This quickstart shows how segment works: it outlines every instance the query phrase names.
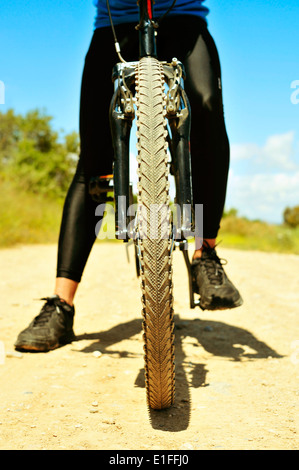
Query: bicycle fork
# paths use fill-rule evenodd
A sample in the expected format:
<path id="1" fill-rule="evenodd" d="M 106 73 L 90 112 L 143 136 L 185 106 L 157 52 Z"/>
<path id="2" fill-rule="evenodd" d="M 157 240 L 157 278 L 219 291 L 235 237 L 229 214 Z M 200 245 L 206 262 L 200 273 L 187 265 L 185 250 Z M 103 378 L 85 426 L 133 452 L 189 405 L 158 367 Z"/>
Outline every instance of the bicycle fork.
<path id="1" fill-rule="evenodd" d="M 191 110 L 188 99 L 183 87 L 184 77 L 183 65 L 174 58 L 171 64 L 162 63 L 167 88 L 165 109 L 171 133 L 169 144 L 172 160 L 170 168 L 175 180 L 176 188 L 176 202 L 181 210 L 181 217 L 178 222 L 179 226 L 174 229 L 175 244 L 179 244 L 184 256 L 188 274 L 190 307 L 194 308 L 197 303 L 194 299 L 193 284 L 191 269 L 187 246 L 188 246 L 187 237 L 194 233 L 194 221 L 190 145 Z M 138 62 L 130 62 L 128 63 L 119 63 L 113 68 L 112 78 L 114 85 L 114 92 L 111 102 L 109 114 L 111 132 L 114 150 L 114 164 L 113 168 L 115 211 L 115 230 L 116 238 L 127 242 L 135 236 L 130 228 L 131 217 L 129 207 L 132 202 L 130 195 L 129 162 L 129 147 L 132 124 L 135 117 L 134 102 L 135 70 Z"/>

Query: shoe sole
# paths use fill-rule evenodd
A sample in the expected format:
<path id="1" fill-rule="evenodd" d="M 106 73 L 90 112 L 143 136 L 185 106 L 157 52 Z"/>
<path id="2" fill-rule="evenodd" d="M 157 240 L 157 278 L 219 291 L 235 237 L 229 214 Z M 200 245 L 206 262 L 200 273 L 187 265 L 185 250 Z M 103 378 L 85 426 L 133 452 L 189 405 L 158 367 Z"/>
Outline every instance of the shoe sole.
<path id="1" fill-rule="evenodd" d="M 44 344 L 40 345 L 35 344 L 37 343 L 31 344 L 27 342 L 28 343 L 21 344 L 23 343 L 15 345 L 15 349 L 22 351 L 28 351 L 43 352 L 47 352 L 54 349 L 58 348 L 61 345 L 58 343 L 47 347 L 46 348 Z"/>
<path id="2" fill-rule="evenodd" d="M 43 352 L 47 352 L 58 348 L 61 346 L 71 343 L 76 338 L 73 332 L 68 335 L 64 336 L 59 339 L 59 342 L 56 343 L 48 346 L 43 343 L 33 342 L 32 343 L 27 341 L 27 342 L 15 344 L 15 349 L 25 351 Z"/>
<path id="3" fill-rule="evenodd" d="M 225 300 L 218 297 L 214 297 L 209 301 L 203 302 L 200 299 L 199 306 L 202 310 L 212 310 L 210 311 L 219 310 L 224 310 L 236 308 L 242 305 L 243 304 L 243 300 L 241 297 L 237 300 L 233 302 L 229 301 L 223 301 Z"/>

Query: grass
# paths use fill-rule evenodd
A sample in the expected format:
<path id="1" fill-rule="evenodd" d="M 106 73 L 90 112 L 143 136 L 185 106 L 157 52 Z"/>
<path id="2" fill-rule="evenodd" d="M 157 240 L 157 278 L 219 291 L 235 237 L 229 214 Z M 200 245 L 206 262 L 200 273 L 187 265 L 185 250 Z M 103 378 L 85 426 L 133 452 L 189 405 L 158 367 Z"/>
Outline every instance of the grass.
<path id="1" fill-rule="evenodd" d="M 50 199 L 44 196 L 30 193 L 16 186 L 8 180 L 0 180 L 0 248 L 10 247 L 19 244 L 38 244 L 57 243 L 63 205 L 63 201 Z M 235 214 L 229 214 L 222 219 L 221 227 L 218 239 L 223 247 L 234 248 L 245 250 L 258 250 L 263 251 L 299 254 L 299 227 L 294 229 L 283 225 L 273 225 L 260 221 L 252 221 L 239 217 Z M 100 240 L 109 241 L 114 241 L 114 220 L 110 211 L 101 229 Z"/>
<path id="2" fill-rule="evenodd" d="M 0 247 L 10 247 L 19 244 L 46 243 L 52 243 L 57 241 L 63 203 L 62 201 L 52 200 L 44 196 L 29 193 L 16 186 L 8 180 L 0 181 Z"/>
<path id="3" fill-rule="evenodd" d="M 260 221 L 253 221 L 232 215 L 223 218 L 218 237 L 224 247 L 272 252 L 288 253 L 299 254 L 299 227 L 293 228 L 283 225 L 275 225 Z"/>

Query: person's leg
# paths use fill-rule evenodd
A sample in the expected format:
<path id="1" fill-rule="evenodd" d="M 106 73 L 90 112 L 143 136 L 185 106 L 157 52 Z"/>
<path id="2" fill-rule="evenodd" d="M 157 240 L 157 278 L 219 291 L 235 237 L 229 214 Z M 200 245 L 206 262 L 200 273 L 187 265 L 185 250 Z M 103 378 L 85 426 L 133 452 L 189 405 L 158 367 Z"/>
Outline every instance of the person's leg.
<path id="1" fill-rule="evenodd" d="M 71 305 L 79 285 L 84 268 L 95 239 L 95 227 L 96 223 L 95 212 L 96 205 L 88 193 L 88 185 L 90 177 L 112 173 L 112 144 L 108 117 L 110 101 L 113 91 L 111 79 L 111 72 L 113 64 L 117 61 L 110 29 L 106 28 L 95 31 L 86 58 L 82 77 L 80 107 L 80 138 L 81 150 L 77 173 L 73 181 L 66 199 L 60 232 L 58 248 L 57 275 L 55 282 L 54 293 Z"/>
<path id="2" fill-rule="evenodd" d="M 158 51 L 160 59 L 169 60 L 174 56 L 183 62 L 186 72 L 185 89 L 190 102 L 192 122 L 191 127 L 191 148 L 193 191 L 194 204 L 203 204 L 203 239 L 196 238 L 194 258 L 200 257 L 203 249 L 203 241 L 211 247 L 215 246 L 224 206 L 229 165 L 229 145 L 225 125 L 223 113 L 220 64 L 217 49 L 204 21 L 198 18 L 190 16 L 167 18 L 162 23 L 158 35 Z M 170 42 L 169 37 L 172 32 L 177 30 L 177 34 L 172 34 Z"/>
<path id="3" fill-rule="evenodd" d="M 96 224 L 95 209 L 98 203 L 93 201 L 88 190 L 90 177 L 110 173 L 112 168 L 112 149 L 108 117 L 110 100 L 113 90 L 110 75 L 112 66 L 108 69 L 110 62 L 117 59 L 110 56 L 113 52 L 113 40 L 110 51 L 107 45 L 107 31 L 94 35 L 86 58 L 82 81 L 80 111 L 80 129 L 81 151 L 77 169 L 65 200 L 58 245 L 57 272 L 53 296 L 45 298 L 46 302 L 37 316 L 33 320 L 28 327 L 19 334 L 15 344 L 16 349 L 24 349 L 30 351 L 46 351 L 56 348 L 61 344 L 70 341 L 74 338 L 73 325 L 74 310 L 73 303 L 74 297 L 90 252 L 96 237 L 95 230 Z M 101 58 L 103 67 L 99 69 Z"/>
<path id="4" fill-rule="evenodd" d="M 229 144 L 225 124 L 223 112 L 221 77 L 219 58 L 215 44 L 207 29 L 203 28 L 192 52 L 186 59 L 186 90 L 191 103 L 192 115 L 191 142 L 192 167 L 194 200 L 194 204 L 203 204 L 203 238 L 204 242 L 201 246 L 201 240 L 197 239 L 193 258 L 201 257 L 205 242 L 211 247 L 215 247 L 225 202 L 229 164 Z"/>
<path id="5" fill-rule="evenodd" d="M 195 290 L 200 296 L 200 308 L 211 310 L 239 307 L 243 302 L 239 292 L 227 276 L 223 268 L 223 262 L 216 253 L 215 247 L 225 202 L 229 164 L 229 143 L 226 130 L 223 112 L 221 73 L 218 53 L 214 42 L 207 29 L 203 27 L 192 51 L 186 59 L 186 91 L 190 99 L 192 114 L 191 143 L 193 187 L 195 204 L 203 203 L 203 240 L 196 238 L 192 266 Z"/>
<path id="6" fill-rule="evenodd" d="M 88 257 L 95 239 L 95 209 L 96 205 L 91 201 L 85 179 L 84 172 L 80 173 L 80 165 L 78 165 L 78 169 L 70 187 L 65 201 L 60 231 L 58 246 L 57 275 L 55 281 L 54 294 L 58 295 L 60 299 L 66 302 L 70 305 L 73 305 L 74 298 Z"/>
<path id="7" fill-rule="evenodd" d="M 73 306 L 74 299 L 79 283 L 70 279 L 62 277 L 57 277 L 55 281 L 54 294 L 55 295 L 56 295 L 61 299 L 62 299 L 71 306 Z"/>
<path id="8" fill-rule="evenodd" d="M 58 251 L 57 274 L 54 292 L 62 299 L 72 305 L 88 257 L 95 240 L 95 228 L 96 224 L 95 211 L 97 204 L 91 198 L 88 191 L 89 179 L 93 176 L 112 174 L 113 150 L 109 122 L 109 107 L 113 92 L 113 85 L 111 79 L 112 68 L 119 60 L 115 51 L 112 34 L 110 28 L 104 28 L 95 31 L 89 50 L 86 57 L 82 80 L 80 108 L 80 132 L 81 152 L 77 172 L 68 193 L 65 204 L 60 232 Z M 116 28 L 120 44 L 127 60 L 136 60 L 138 56 L 138 34 L 135 30 L 134 25 L 122 25 Z"/>
<path id="9" fill-rule="evenodd" d="M 173 17 L 162 23 L 158 50 L 161 54 L 160 59 L 170 60 L 174 55 L 183 62 L 186 72 L 185 89 L 191 105 L 191 135 L 190 139 L 194 204 L 203 204 L 203 237 L 195 239 L 195 250 L 193 255 L 192 270 L 194 282 L 194 289 L 200 296 L 200 306 L 204 309 L 219 309 L 236 307 L 242 303 L 240 294 L 225 274 L 222 264 L 215 251 L 216 241 L 225 202 L 227 180 L 229 165 L 229 144 L 224 119 L 222 97 L 221 75 L 219 59 L 217 49 L 204 21 L 193 17 Z"/>
<path id="10" fill-rule="evenodd" d="M 88 186 L 82 161 L 80 160 L 74 177 L 67 194 L 64 206 L 58 244 L 57 271 L 54 293 L 66 302 L 72 305 L 77 288 L 81 280 L 82 274 L 96 237 L 95 228 L 96 223 L 95 212 L 97 205 L 91 198 L 88 191 Z"/>

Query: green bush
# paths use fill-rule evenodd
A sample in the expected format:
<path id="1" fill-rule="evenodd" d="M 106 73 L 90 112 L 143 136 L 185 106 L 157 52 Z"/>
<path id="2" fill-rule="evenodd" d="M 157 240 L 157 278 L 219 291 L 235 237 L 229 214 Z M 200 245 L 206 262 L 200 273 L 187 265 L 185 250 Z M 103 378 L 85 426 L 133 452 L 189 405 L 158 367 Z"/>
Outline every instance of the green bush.
<path id="1" fill-rule="evenodd" d="M 0 113 L 0 174 L 29 192 L 57 197 L 63 197 L 69 185 L 74 172 L 79 150 L 79 138 L 76 132 L 61 137 L 51 126 L 52 117 L 39 110 L 33 110 L 22 116 L 10 109 L 5 113 Z"/>
<path id="2" fill-rule="evenodd" d="M 284 212 L 283 215 L 284 221 L 287 226 L 294 228 L 299 226 L 299 205 L 292 208 L 287 207 Z"/>

